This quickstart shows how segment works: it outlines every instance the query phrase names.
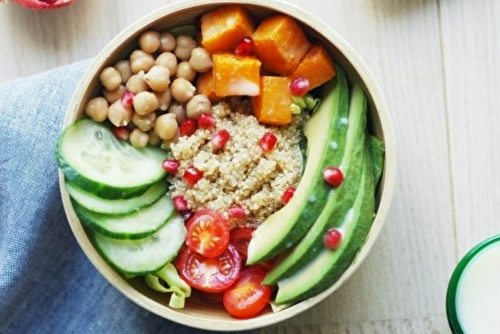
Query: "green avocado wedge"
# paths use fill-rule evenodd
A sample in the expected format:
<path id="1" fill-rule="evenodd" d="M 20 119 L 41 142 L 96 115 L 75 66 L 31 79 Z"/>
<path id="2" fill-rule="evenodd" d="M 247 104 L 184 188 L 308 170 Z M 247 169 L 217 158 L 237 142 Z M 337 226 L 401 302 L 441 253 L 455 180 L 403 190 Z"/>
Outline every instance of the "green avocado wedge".
<path id="1" fill-rule="evenodd" d="M 325 97 L 318 111 L 309 119 L 304 128 L 304 133 L 307 139 L 307 161 L 303 175 L 293 197 L 287 205 L 266 219 L 254 232 L 248 248 L 247 264 L 254 264 L 269 259 L 291 247 L 304 235 L 320 214 L 328 198 L 331 188 L 324 182 L 322 173 L 324 168 L 339 165 L 344 154 L 348 118 L 348 88 L 345 73 L 341 68 L 337 66 L 337 77 L 325 86 Z"/>
<path id="2" fill-rule="evenodd" d="M 355 258 L 359 250 L 365 241 L 373 221 L 375 201 L 375 183 L 373 171 L 373 164 L 367 143 L 366 153 L 367 157 L 365 161 L 359 190 L 353 205 L 346 215 L 341 226 L 338 227 L 343 236 L 340 246 L 334 250 L 323 248 L 312 261 L 291 276 L 279 281 L 277 295 L 275 300 L 276 304 L 285 304 L 298 302 L 306 299 L 326 289 L 339 279 Z"/>
<path id="3" fill-rule="evenodd" d="M 312 260 L 324 247 L 323 242 L 323 236 L 329 228 L 338 227 L 342 222 L 347 213 L 351 208 L 356 197 L 360 185 L 365 149 L 367 100 L 361 88 L 355 85 L 351 91 L 347 135 L 345 150 L 340 166 L 344 176 L 344 181 L 339 187 L 331 189 L 325 206 L 315 223 L 311 227 L 306 234 L 284 259 L 277 264 L 266 276 L 263 283 L 267 285 L 272 285 L 284 278 L 289 276 Z"/>

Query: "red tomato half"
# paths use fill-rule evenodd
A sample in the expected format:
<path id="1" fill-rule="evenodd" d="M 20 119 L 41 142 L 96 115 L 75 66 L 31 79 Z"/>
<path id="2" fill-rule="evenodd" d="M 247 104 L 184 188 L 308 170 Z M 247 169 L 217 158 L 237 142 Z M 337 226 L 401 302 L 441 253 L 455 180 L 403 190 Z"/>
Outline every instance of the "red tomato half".
<path id="1" fill-rule="evenodd" d="M 228 313 L 237 318 L 248 318 L 256 315 L 268 304 L 271 294 L 271 288 L 261 284 L 263 279 L 264 279 L 265 273 L 260 267 L 254 266 L 244 270 L 241 274 L 240 279 L 223 295 L 223 303 Z"/>
<path id="2" fill-rule="evenodd" d="M 252 234 L 255 229 L 253 228 L 239 228 L 231 231 L 230 236 L 230 240 L 231 244 L 233 244 L 238 251 L 244 260 L 247 256 L 248 246 L 250 241 L 252 237 Z"/>
<path id="3" fill-rule="evenodd" d="M 202 255 L 192 251 L 189 247 L 184 247 L 178 259 L 177 267 L 180 275 L 190 286 L 199 290 L 211 293 L 215 293 L 225 291 L 235 283 L 239 277 L 241 269 L 241 258 L 239 254 L 233 246 L 229 244 L 228 248 L 223 254 L 216 258 L 207 258 Z"/>
<path id="4" fill-rule="evenodd" d="M 215 258 L 225 252 L 229 243 L 229 226 L 227 221 L 217 210 L 199 210 L 189 220 L 187 224 L 187 230 L 186 245 L 193 251 L 210 258 Z"/>
<path id="5" fill-rule="evenodd" d="M 68 5 L 75 1 L 76 0 L 13 0 L 17 3 L 24 7 L 25 7 L 38 10 L 53 9 Z"/>

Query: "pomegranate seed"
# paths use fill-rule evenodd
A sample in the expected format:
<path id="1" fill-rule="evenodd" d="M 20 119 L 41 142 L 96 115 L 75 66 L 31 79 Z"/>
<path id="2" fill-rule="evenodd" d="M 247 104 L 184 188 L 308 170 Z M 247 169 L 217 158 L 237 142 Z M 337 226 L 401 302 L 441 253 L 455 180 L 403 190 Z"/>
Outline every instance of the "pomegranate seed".
<path id="1" fill-rule="evenodd" d="M 336 249 L 339 246 L 342 239 L 342 235 L 341 232 L 335 229 L 329 229 L 325 234 L 323 240 L 324 243 L 326 247 L 332 250 Z"/>
<path id="2" fill-rule="evenodd" d="M 191 119 L 186 119 L 181 122 L 180 131 L 180 135 L 183 136 L 191 136 L 197 129 L 197 124 L 195 120 Z"/>
<path id="3" fill-rule="evenodd" d="M 183 211 L 188 210 L 187 203 L 186 199 L 181 195 L 179 195 L 172 198 L 172 200 L 175 208 L 178 212 L 182 212 Z"/>
<path id="4" fill-rule="evenodd" d="M 302 96 L 306 94 L 309 91 L 310 87 L 310 83 L 308 79 L 306 78 L 296 78 L 291 82 L 290 86 L 290 90 L 294 96 Z"/>
<path id="5" fill-rule="evenodd" d="M 216 118 L 211 115 L 203 112 L 198 120 L 198 126 L 201 128 L 207 129 L 214 128 L 216 123 Z"/>
<path id="6" fill-rule="evenodd" d="M 130 134 L 130 130 L 125 126 L 121 127 L 115 127 L 113 126 L 111 130 L 115 137 L 122 140 L 128 140 Z"/>
<path id="7" fill-rule="evenodd" d="M 295 187 L 288 187 L 283 194 L 282 199 L 282 204 L 285 205 L 290 201 L 293 196 L 296 189 Z"/>
<path id="8" fill-rule="evenodd" d="M 230 137 L 230 133 L 227 130 L 223 129 L 219 131 L 218 132 L 212 139 L 211 142 L 214 148 L 216 149 L 220 149 L 225 146 L 228 141 Z"/>
<path id="9" fill-rule="evenodd" d="M 273 150 L 276 144 L 278 139 L 277 138 L 272 132 L 266 132 L 259 142 L 259 146 L 261 147 L 264 152 L 269 152 Z"/>
<path id="10" fill-rule="evenodd" d="M 338 168 L 334 167 L 329 167 L 324 169 L 323 173 L 323 177 L 326 182 L 332 186 L 336 187 L 342 184 L 343 180 L 343 175 L 342 171 Z"/>
<path id="11" fill-rule="evenodd" d="M 239 56 L 248 56 L 252 54 L 254 47 L 254 40 L 249 36 L 245 37 L 244 37 L 235 50 L 235 54 Z"/>
<path id="12" fill-rule="evenodd" d="M 186 224 L 188 222 L 191 217 L 192 217 L 194 213 L 193 211 L 188 209 L 189 210 L 185 210 L 181 211 L 181 214 Z"/>
<path id="13" fill-rule="evenodd" d="M 185 170 L 184 175 L 184 180 L 186 184 L 190 187 L 194 186 L 199 180 L 203 178 L 203 173 L 195 167 L 191 165 Z"/>
<path id="14" fill-rule="evenodd" d="M 134 93 L 133 95 L 133 93 L 129 91 L 125 91 L 121 97 L 121 101 L 122 105 L 126 108 L 129 108 L 133 106 Z"/>
<path id="15" fill-rule="evenodd" d="M 162 162 L 162 166 L 164 170 L 168 173 L 175 174 L 177 173 L 180 166 L 180 162 L 178 160 L 172 159 L 166 159 Z"/>
<path id="16" fill-rule="evenodd" d="M 228 209 L 228 212 L 229 216 L 235 218 L 240 219 L 245 218 L 246 214 L 245 211 L 242 206 L 238 205 L 236 205 Z"/>

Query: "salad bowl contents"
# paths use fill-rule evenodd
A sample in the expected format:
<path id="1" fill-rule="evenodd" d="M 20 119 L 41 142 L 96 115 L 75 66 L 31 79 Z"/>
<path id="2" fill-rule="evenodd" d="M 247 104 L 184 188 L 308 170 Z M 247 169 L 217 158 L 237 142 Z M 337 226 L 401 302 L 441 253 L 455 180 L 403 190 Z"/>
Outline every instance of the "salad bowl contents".
<path id="1" fill-rule="evenodd" d="M 284 319 L 323 299 L 354 270 L 362 254 L 368 250 L 379 229 L 375 216 L 384 203 L 385 178 L 393 176 L 390 130 L 382 127 L 374 99 L 343 54 L 326 39 L 298 19 L 293 10 L 282 4 L 264 6 L 221 1 L 218 5 L 179 5 L 178 12 L 188 13 L 176 25 L 168 20 L 169 12 L 138 29 L 118 45 L 116 55 L 104 57 L 81 82 L 84 94 L 75 94 L 77 112 L 70 112 L 55 153 L 61 170 L 61 185 L 68 217 L 80 243 L 101 272 L 137 303 L 172 320 L 193 326 L 207 328 L 199 319 L 209 319 L 211 328 L 232 330 L 258 327 Z"/>

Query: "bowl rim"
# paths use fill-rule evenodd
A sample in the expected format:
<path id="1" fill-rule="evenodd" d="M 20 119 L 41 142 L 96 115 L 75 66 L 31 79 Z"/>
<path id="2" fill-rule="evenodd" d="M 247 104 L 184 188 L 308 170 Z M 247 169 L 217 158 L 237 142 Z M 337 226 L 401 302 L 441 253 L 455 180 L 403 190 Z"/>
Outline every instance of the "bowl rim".
<path id="1" fill-rule="evenodd" d="M 87 257 L 106 280 L 133 302 L 151 312 L 171 321 L 199 329 L 225 331 L 249 330 L 264 327 L 283 321 L 301 313 L 324 300 L 336 290 L 356 271 L 368 254 L 375 242 L 387 217 L 393 197 L 396 175 L 396 149 L 394 131 L 388 107 L 380 88 L 373 75 L 361 57 L 349 43 L 330 26 L 317 17 L 295 5 L 279 0 L 211 0 L 209 5 L 223 5 L 236 4 L 256 6 L 284 13 L 304 22 L 311 28 L 320 34 L 339 50 L 358 74 L 368 90 L 377 111 L 384 140 L 385 150 L 384 170 L 380 186 L 382 190 L 378 209 L 365 243 L 357 254 L 355 260 L 335 283 L 326 290 L 317 295 L 278 312 L 243 320 L 237 319 L 205 319 L 189 314 L 181 314 L 167 307 L 159 309 L 157 303 L 138 291 L 130 288 L 125 279 L 106 264 L 87 236 L 82 225 L 73 210 L 69 196 L 65 188 L 64 174 L 59 170 L 60 190 L 64 208 L 70 227 L 78 243 Z M 138 19 L 123 30 L 104 47 L 95 58 L 79 82 L 68 106 L 63 125 L 63 130 L 74 121 L 74 113 L 83 101 L 81 92 L 85 91 L 101 66 L 129 37 L 155 21 L 165 16 L 179 11 L 206 6 L 206 0 L 186 0 L 164 6 Z"/>

